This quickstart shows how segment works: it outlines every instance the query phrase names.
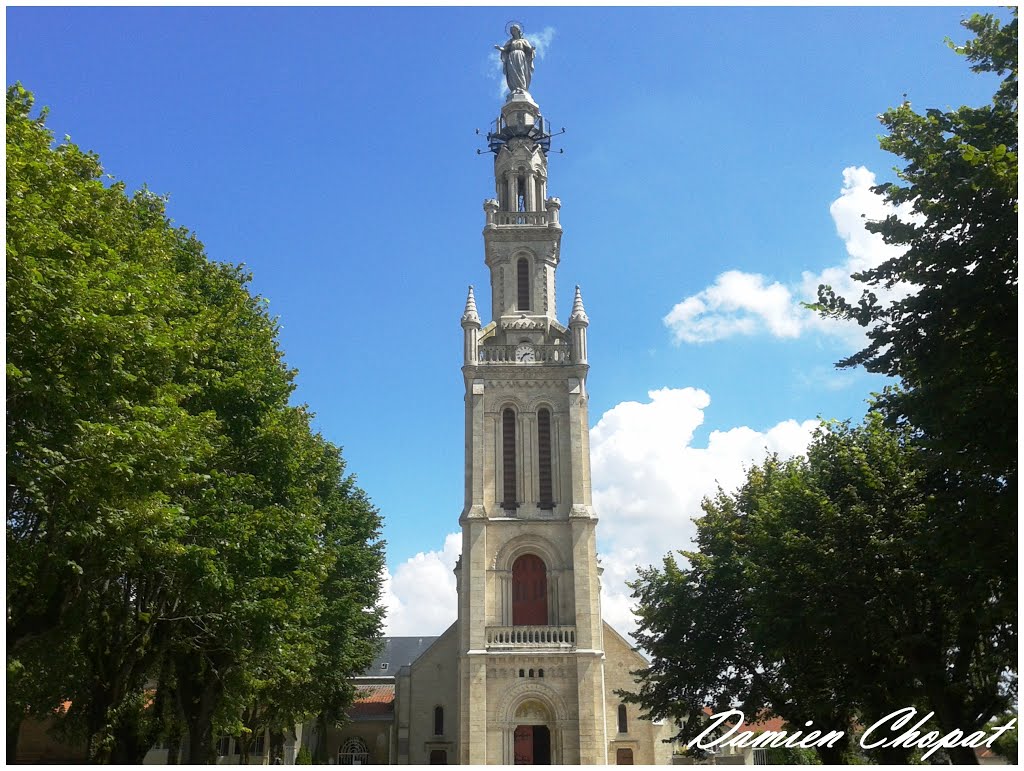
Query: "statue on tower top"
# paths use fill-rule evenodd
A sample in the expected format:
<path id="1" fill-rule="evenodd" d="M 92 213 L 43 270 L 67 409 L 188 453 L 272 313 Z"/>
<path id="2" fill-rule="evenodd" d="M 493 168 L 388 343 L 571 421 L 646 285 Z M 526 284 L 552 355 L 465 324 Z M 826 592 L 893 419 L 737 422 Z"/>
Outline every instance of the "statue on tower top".
<path id="1" fill-rule="evenodd" d="M 508 29 L 510 36 L 509 40 L 503 45 L 494 45 L 501 53 L 501 59 L 507 86 L 512 94 L 523 93 L 528 93 L 534 67 L 535 48 L 523 35 L 522 26 L 518 23 L 512 23 Z"/>

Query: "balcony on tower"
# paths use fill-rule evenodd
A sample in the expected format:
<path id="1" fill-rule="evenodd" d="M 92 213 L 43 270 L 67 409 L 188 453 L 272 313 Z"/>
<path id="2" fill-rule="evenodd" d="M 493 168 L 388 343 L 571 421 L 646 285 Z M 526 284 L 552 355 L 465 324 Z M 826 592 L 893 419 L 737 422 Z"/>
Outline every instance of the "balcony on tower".
<path id="1" fill-rule="evenodd" d="M 546 650 L 571 650 L 576 648 L 576 626 L 562 626 L 534 625 L 532 626 L 490 626 L 486 628 L 486 645 L 489 650 L 541 649 Z"/>
<path id="2" fill-rule="evenodd" d="M 502 228 L 511 227 L 550 227 L 560 229 L 559 217 L 560 203 L 559 198 L 548 198 L 544 203 L 543 209 L 534 211 L 530 210 L 503 210 L 497 199 L 490 199 L 484 202 L 484 207 L 486 215 L 485 226 Z"/>

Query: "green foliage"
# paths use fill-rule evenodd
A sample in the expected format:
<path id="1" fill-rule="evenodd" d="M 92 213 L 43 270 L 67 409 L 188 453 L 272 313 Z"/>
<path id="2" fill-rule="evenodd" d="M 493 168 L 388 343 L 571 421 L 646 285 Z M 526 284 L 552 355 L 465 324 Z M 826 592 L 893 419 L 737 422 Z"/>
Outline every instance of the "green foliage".
<path id="1" fill-rule="evenodd" d="M 1014 724 L 1013 728 L 1001 735 L 992 746 L 993 751 L 1004 758 L 1011 764 L 1017 765 L 1018 761 L 1018 729 L 1019 717 L 1015 709 L 1006 712 L 988 724 L 985 730 L 989 731 L 996 727 L 1006 725 L 1010 720 L 1017 719 L 1018 723 Z"/>
<path id="2" fill-rule="evenodd" d="M 814 749 L 780 747 L 774 748 L 769 747 L 764 750 L 766 764 L 777 765 L 815 765 L 822 763 Z"/>
<path id="3" fill-rule="evenodd" d="M 1017 10 L 1005 26 L 992 16 L 976 14 L 962 24 L 976 36 L 961 46 L 949 45 L 969 61 L 973 71 L 1003 76 L 990 105 L 918 113 L 906 102 L 880 116 L 887 132 L 880 145 L 906 162 L 897 172 L 899 180 L 876 188 L 888 201 L 909 211 L 866 226 L 905 251 L 877 267 L 854 276 L 871 287 L 911 286 L 911 294 L 884 304 L 869 290 L 855 305 L 821 286 L 818 307 L 825 315 L 854 320 L 868 328 L 868 347 L 841 361 L 840 366 L 864 366 L 867 370 L 898 377 L 903 385 L 882 395 L 880 406 L 891 422 L 906 421 L 919 428 L 918 443 L 928 451 L 924 461 L 929 472 L 933 514 L 947 523 L 945 537 L 962 558 L 958 577 L 964 602 L 998 616 L 1011 631 L 1005 661 L 1016 660 L 1017 527 L 1018 97 Z"/>
<path id="4" fill-rule="evenodd" d="M 296 765 L 312 765 L 312 754 L 307 746 L 303 745 L 298 751 L 295 762 Z"/>
<path id="5" fill-rule="evenodd" d="M 1017 631 L 1017 493 L 1018 54 L 1017 9 L 1007 25 L 990 15 L 976 14 L 962 24 L 975 35 L 962 46 L 948 43 L 980 73 L 994 73 L 1002 79 L 989 105 L 917 112 L 906 102 L 880 116 L 888 132 L 880 146 L 904 159 L 897 179 L 874 189 L 903 212 L 866 225 L 890 244 L 903 247 L 902 254 L 854 277 L 872 287 L 908 286 L 908 295 L 885 304 L 869 289 L 855 305 L 820 286 L 818 307 L 825 315 L 854 320 L 867 328 L 868 346 L 839 363 L 900 378 L 902 387 L 887 389 L 877 404 L 891 424 L 914 424 L 927 497 L 927 525 L 922 535 L 938 558 L 920 569 L 946 611 L 928 625 L 931 634 L 910 662 L 918 668 L 928 658 L 931 674 L 923 679 L 941 723 L 979 726 L 1016 691 Z"/>
<path id="6" fill-rule="evenodd" d="M 906 160 L 898 174 L 901 183 L 887 183 L 875 188 L 891 203 L 908 207 L 912 214 L 868 223 L 867 228 L 906 251 L 875 268 L 854 276 L 870 286 L 888 286 L 901 281 L 917 288 L 911 295 L 883 306 L 869 291 L 855 307 L 823 286 L 819 296 L 826 313 L 868 325 L 869 346 L 840 363 L 900 377 L 905 387 L 882 400 L 888 414 L 919 426 L 930 449 L 948 467 L 995 486 L 997 480 L 1015 485 L 1017 375 L 1016 364 L 1018 161 L 1017 80 L 1017 11 L 1005 27 L 990 15 L 974 15 L 963 24 L 977 36 L 956 50 L 972 62 L 972 70 L 1005 75 L 990 105 L 915 113 L 908 101 L 880 116 L 888 132 L 880 146 Z"/>
<path id="7" fill-rule="evenodd" d="M 683 553 L 687 568 L 668 555 L 661 569 L 642 570 L 633 586 L 640 622 L 635 639 L 652 654 L 651 666 L 639 674 L 640 691 L 630 698 L 653 716 L 687 721 L 682 740 L 697 735 L 706 723 L 705 707 L 715 712 L 738 705 L 751 720 L 774 715 L 797 727 L 812 719 L 816 728 L 843 731 L 848 740 L 856 723 L 873 722 L 897 706 L 926 705 L 944 731 L 977 729 L 1010 699 L 1001 682 L 1002 668 L 991 664 L 1002 655 L 1005 627 L 977 608 L 967 608 L 949 576 L 958 574 L 959 556 L 948 549 L 943 528 L 930 517 L 927 479 L 913 427 L 887 428 L 881 414 L 873 410 L 862 425 L 826 424 L 817 432 L 806 457 L 783 461 L 773 456 L 748 471 L 745 483 L 733 495 L 721 491 L 703 504 L 705 515 L 697 521 L 697 551 Z M 852 742 L 817 750 L 823 762 L 854 761 Z M 896 748 L 875 753 L 883 762 L 907 762 L 910 756 Z"/>
<path id="8" fill-rule="evenodd" d="M 128 197 L 121 184 L 105 185 L 98 159 L 67 141 L 56 146 L 25 89 L 14 85 L 7 96 L 8 704 L 45 716 L 64 700 L 73 702 L 63 728 L 88 740 L 92 759 L 134 763 L 155 739 L 189 733 L 186 761 L 203 762 L 221 728 L 236 733 L 246 721 L 275 729 L 327 709 L 342 709 L 351 693 L 341 682 L 371 661 L 381 622 L 378 594 L 383 555 L 379 515 L 349 475 L 339 449 L 312 431 L 306 407 L 289 405 L 295 374 L 285 367 L 265 301 L 247 292 L 248 275 L 238 267 L 209 262 L 198 239 L 166 218 L 163 199 L 144 190 Z M 142 696 L 146 681 L 158 683 L 154 699 Z"/>

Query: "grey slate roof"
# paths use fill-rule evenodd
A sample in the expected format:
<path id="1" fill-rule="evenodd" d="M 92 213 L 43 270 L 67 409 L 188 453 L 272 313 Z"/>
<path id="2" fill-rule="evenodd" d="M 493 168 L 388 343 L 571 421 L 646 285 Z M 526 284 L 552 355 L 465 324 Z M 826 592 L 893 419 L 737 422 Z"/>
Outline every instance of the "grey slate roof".
<path id="1" fill-rule="evenodd" d="M 365 677 L 394 677 L 400 667 L 410 664 L 433 644 L 437 637 L 385 637 L 382 651 L 368 668 L 360 676 Z"/>

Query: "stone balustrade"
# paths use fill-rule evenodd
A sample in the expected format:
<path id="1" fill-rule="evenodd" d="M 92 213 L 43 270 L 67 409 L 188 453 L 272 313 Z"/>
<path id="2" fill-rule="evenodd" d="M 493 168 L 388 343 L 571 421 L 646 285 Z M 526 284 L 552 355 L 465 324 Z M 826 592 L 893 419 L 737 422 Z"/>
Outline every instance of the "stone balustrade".
<path id="1" fill-rule="evenodd" d="M 574 649 L 576 645 L 576 626 L 503 626 L 486 628 L 487 649 Z"/>
<path id="2" fill-rule="evenodd" d="M 548 224 L 548 213 L 545 211 L 519 211 L 513 212 L 499 211 L 494 213 L 494 224 L 501 226 L 543 226 Z"/>
<path id="3" fill-rule="evenodd" d="M 519 344 L 508 344 L 506 345 L 481 345 L 477 351 L 477 364 L 508 364 L 512 363 L 525 364 L 567 364 L 572 362 L 571 347 L 567 345 L 532 345 L 532 361 L 524 361 L 530 356 L 521 354 L 518 358 L 515 354 Z M 525 359 L 520 362 L 519 357 Z"/>

